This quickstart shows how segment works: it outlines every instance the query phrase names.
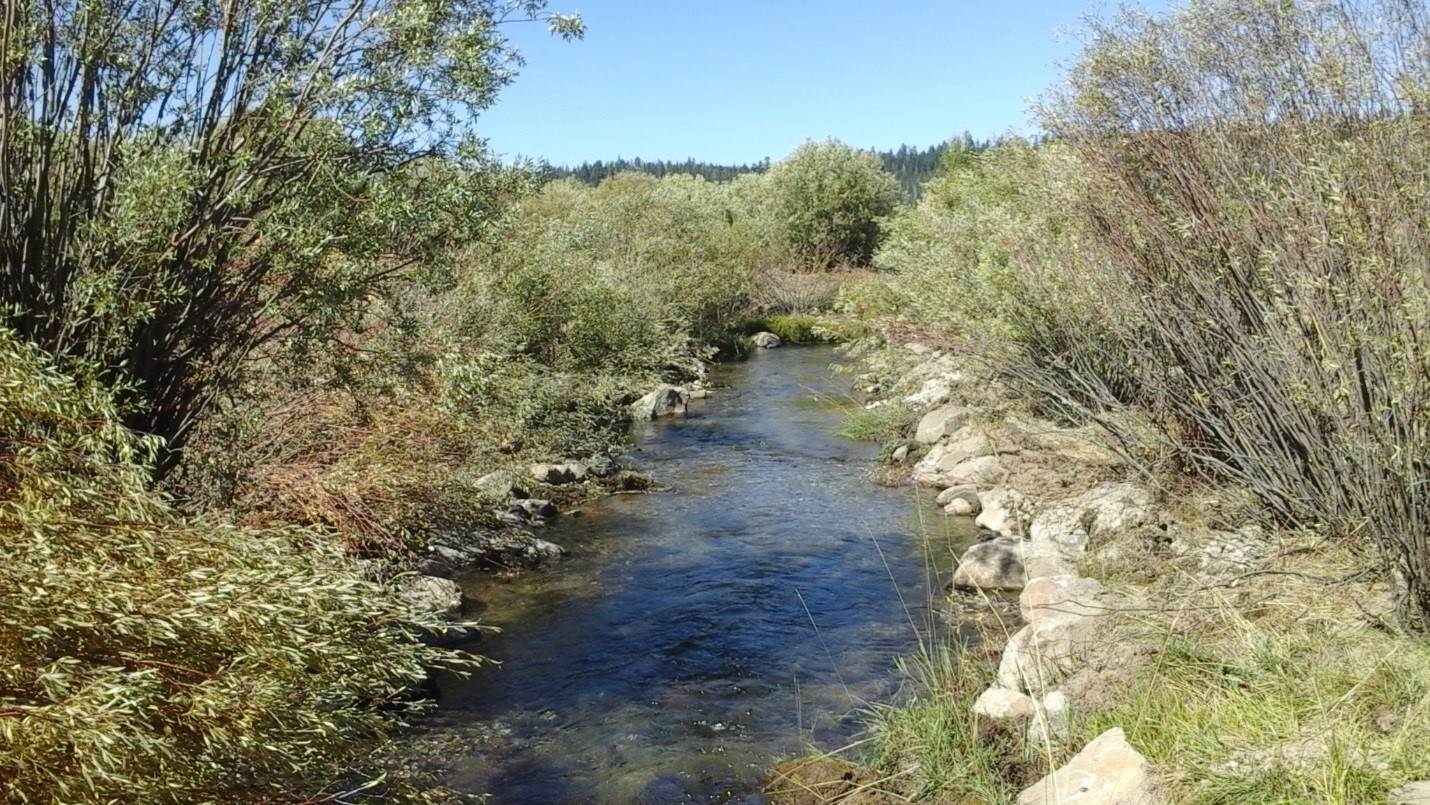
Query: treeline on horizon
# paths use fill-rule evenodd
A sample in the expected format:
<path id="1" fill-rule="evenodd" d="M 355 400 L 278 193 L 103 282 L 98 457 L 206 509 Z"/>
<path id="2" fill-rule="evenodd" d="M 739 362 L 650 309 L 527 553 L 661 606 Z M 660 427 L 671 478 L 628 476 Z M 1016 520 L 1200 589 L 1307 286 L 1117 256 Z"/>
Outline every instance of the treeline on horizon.
<path id="1" fill-rule="evenodd" d="M 606 178 L 624 172 L 640 172 L 660 178 L 676 174 L 699 176 L 709 181 L 726 182 L 742 175 L 767 171 L 772 163 L 768 157 L 758 162 L 738 164 L 719 164 L 689 158 L 683 162 L 618 157 L 610 161 L 584 162 L 575 167 L 543 165 L 543 172 L 549 178 L 555 180 L 570 178 L 591 186 L 597 185 Z M 945 154 L 955 145 L 965 152 L 981 153 L 992 145 L 991 139 L 978 140 L 966 131 L 961 135 L 939 144 L 925 148 L 904 144 L 895 149 L 872 152 L 895 179 L 904 198 L 911 201 L 921 198 L 924 185 L 939 173 Z"/>

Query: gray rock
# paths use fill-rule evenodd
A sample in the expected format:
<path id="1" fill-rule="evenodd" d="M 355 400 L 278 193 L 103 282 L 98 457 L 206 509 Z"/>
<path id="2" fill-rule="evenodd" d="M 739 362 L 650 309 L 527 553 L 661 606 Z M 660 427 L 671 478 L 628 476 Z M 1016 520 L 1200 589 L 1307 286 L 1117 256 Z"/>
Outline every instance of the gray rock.
<path id="1" fill-rule="evenodd" d="M 688 397 L 683 389 L 669 385 L 661 385 L 660 387 L 642 397 L 630 406 L 632 417 L 637 420 L 645 421 L 669 415 L 677 415 L 686 413 Z"/>
<path id="2" fill-rule="evenodd" d="M 447 617 L 454 617 L 460 614 L 462 603 L 462 590 L 453 580 L 427 575 L 418 575 L 402 579 L 398 594 L 400 598 L 418 610 L 426 612 L 438 612 Z"/>
<path id="3" fill-rule="evenodd" d="M 1391 805 L 1430 805 L 1430 781 L 1412 782 L 1392 793 L 1390 800 Z"/>
<path id="4" fill-rule="evenodd" d="M 483 476 L 475 482 L 476 487 L 488 496 L 500 500 L 510 497 L 524 498 L 529 494 L 520 483 L 519 476 L 514 472 L 503 470 L 499 470 Z"/>
<path id="5" fill-rule="evenodd" d="M 772 349 L 782 347 L 783 341 L 778 335 L 768 332 L 760 332 L 751 337 L 752 343 L 757 347 L 763 349 Z"/>
<path id="6" fill-rule="evenodd" d="M 974 409 L 956 405 L 944 405 L 924 415 L 920 420 L 915 437 L 916 441 L 926 444 L 934 444 L 963 428 L 975 413 Z"/>
<path id="7" fill-rule="evenodd" d="M 1000 538 L 987 542 L 976 544 L 965 551 L 953 575 L 951 586 L 961 590 L 1011 591 L 1022 590 L 1025 582 L 1025 572 L 1018 551 L 1019 540 Z"/>
<path id="8" fill-rule="evenodd" d="M 945 513 L 954 516 L 970 516 L 977 515 L 981 510 L 981 504 L 976 493 L 968 492 L 951 500 L 944 508 Z"/>
<path id="9" fill-rule="evenodd" d="M 992 720 L 1022 722 L 1033 718 L 1035 703 L 1032 698 L 1021 692 L 994 686 L 984 691 L 971 707 L 973 713 Z"/>
<path id="10" fill-rule="evenodd" d="M 560 485 L 573 482 L 577 480 L 570 464 L 536 464 L 529 468 L 530 475 L 536 480 L 544 484 L 553 485 Z"/>
<path id="11" fill-rule="evenodd" d="M 423 564 L 423 572 L 430 575 L 451 575 L 476 569 L 510 570 L 531 569 L 562 557 L 567 552 L 559 546 L 518 528 L 505 528 L 493 530 L 477 530 L 465 533 L 452 530 L 440 532 L 431 536 L 427 557 Z"/>
<path id="12" fill-rule="evenodd" d="M 1232 533 L 1222 534 L 1198 552 L 1197 556 L 1199 565 L 1202 570 L 1213 575 L 1222 573 L 1246 571 L 1254 567 L 1270 553 L 1271 547 L 1265 536 L 1264 531 L 1258 527 L 1251 526 Z"/>
<path id="13" fill-rule="evenodd" d="M 531 519 L 542 519 L 552 517 L 557 514 L 557 508 L 551 501 L 542 499 L 520 499 L 512 501 L 509 512 Z"/>
<path id="14" fill-rule="evenodd" d="M 1115 727 L 1093 740 L 1063 767 L 1021 792 L 1017 800 L 1018 805 L 1058 805 L 1074 802 L 1084 805 L 1161 805 L 1166 801 L 1160 793 L 1158 783 L 1147 760 L 1128 743 L 1124 731 Z"/>
<path id="15" fill-rule="evenodd" d="M 935 501 L 940 505 L 946 505 L 955 499 L 964 495 L 964 493 L 970 493 L 977 495 L 978 490 L 976 486 L 967 484 L 949 487 L 940 492 Z"/>
<path id="16" fill-rule="evenodd" d="M 908 458 L 910 450 L 908 445 L 901 445 L 893 451 L 891 458 L 896 463 L 904 463 Z"/>
<path id="17" fill-rule="evenodd" d="M 950 485 L 945 482 L 955 468 L 971 459 L 994 455 L 996 451 L 993 441 L 982 434 L 961 432 L 953 440 L 935 445 L 924 458 L 919 461 L 914 470 L 914 477 L 918 482 L 934 485 Z"/>

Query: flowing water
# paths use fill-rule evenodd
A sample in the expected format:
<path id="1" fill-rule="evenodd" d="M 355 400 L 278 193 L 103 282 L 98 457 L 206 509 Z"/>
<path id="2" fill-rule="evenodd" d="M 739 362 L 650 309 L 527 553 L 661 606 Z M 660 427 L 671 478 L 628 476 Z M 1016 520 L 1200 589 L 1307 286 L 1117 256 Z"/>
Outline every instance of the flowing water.
<path id="1" fill-rule="evenodd" d="M 895 658 L 910 653 L 931 627 L 930 610 L 957 550 L 972 541 L 972 527 L 964 518 L 949 518 L 910 488 L 878 488 L 868 478 L 877 447 L 833 435 L 853 404 L 828 366 L 835 355 L 825 347 L 763 351 L 745 362 L 718 367 L 714 396 L 693 402 L 688 416 L 637 426 L 630 461 L 671 487 L 662 493 L 606 498 L 549 525 L 540 535 L 567 547 L 573 555 L 550 569 L 508 578 L 481 575 L 463 580 L 468 594 L 481 600 L 481 620 L 504 630 L 469 647 L 502 663 L 441 684 L 439 724 L 456 738 L 440 761 L 453 788 L 490 793 L 496 803 L 760 802 L 761 773 L 778 759 L 799 753 L 812 740 L 828 747 L 855 734 L 858 709 L 896 694 Z"/>

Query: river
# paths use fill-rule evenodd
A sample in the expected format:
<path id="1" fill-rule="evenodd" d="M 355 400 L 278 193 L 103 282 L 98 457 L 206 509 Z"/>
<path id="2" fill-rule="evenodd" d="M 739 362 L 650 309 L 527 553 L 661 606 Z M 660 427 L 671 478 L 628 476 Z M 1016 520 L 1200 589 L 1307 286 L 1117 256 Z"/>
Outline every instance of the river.
<path id="1" fill-rule="evenodd" d="M 828 368 L 835 355 L 828 347 L 762 351 L 746 361 L 717 367 L 712 378 L 720 388 L 708 399 L 693 401 L 688 416 L 637 425 L 628 461 L 670 487 L 666 492 L 601 499 L 543 529 L 541 536 L 570 548 L 571 556 L 551 569 L 509 577 L 475 576 L 462 580 L 467 593 L 480 601 L 479 619 L 504 631 L 472 643 L 471 650 L 501 662 L 462 680 L 442 680 L 437 728 L 461 737 L 439 762 L 450 787 L 491 796 L 494 803 L 764 802 L 759 789 L 765 768 L 811 745 L 835 746 L 857 732 L 859 709 L 897 694 L 896 658 L 910 653 L 939 620 L 930 615 L 954 558 L 974 537 L 967 518 L 947 518 L 923 493 L 874 485 L 869 477 L 877 447 L 835 436 L 838 425 L 856 404 L 846 393 L 847 381 Z"/>

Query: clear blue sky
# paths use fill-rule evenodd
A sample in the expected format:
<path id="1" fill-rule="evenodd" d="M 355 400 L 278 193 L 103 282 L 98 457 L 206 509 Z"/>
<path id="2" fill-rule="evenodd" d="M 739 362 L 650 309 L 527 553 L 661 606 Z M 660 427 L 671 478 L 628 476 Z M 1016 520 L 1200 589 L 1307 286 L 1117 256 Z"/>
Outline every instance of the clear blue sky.
<path id="1" fill-rule="evenodd" d="M 1032 132 L 1027 102 L 1058 79 L 1057 63 L 1077 52 L 1072 32 L 1095 0 L 790 0 L 695 2 L 687 0 L 550 0 L 550 10 L 580 12 L 590 28 L 584 40 L 568 43 L 552 37 L 538 24 L 512 25 L 508 32 L 528 60 L 521 74 L 477 124 L 497 154 L 545 159 L 555 165 L 616 157 L 742 163 L 782 157 L 807 138 L 836 137 L 858 148 L 935 145 L 967 129 L 980 139 L 1009 131 Z M 1138 4 L 1158 11 L 1166 0 L 1148 0 Z"/>

